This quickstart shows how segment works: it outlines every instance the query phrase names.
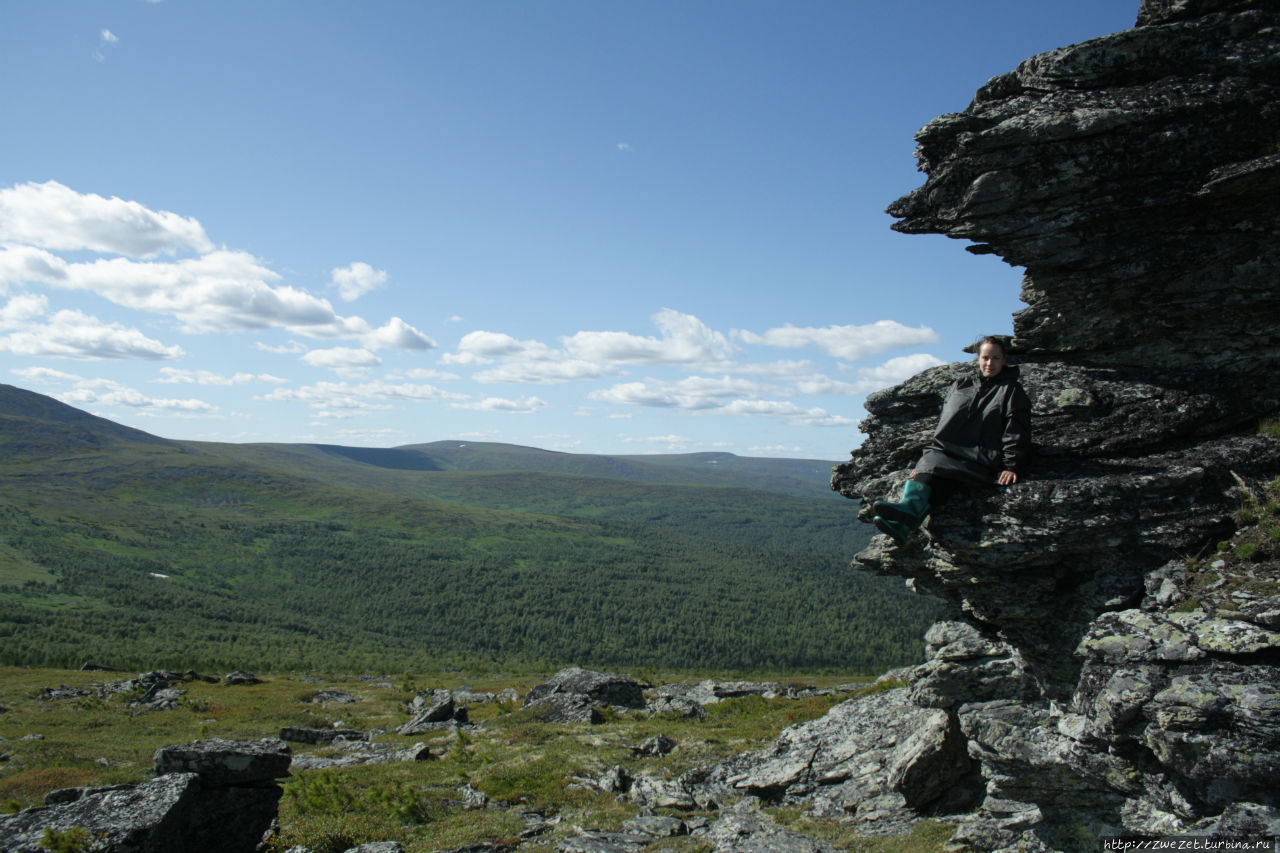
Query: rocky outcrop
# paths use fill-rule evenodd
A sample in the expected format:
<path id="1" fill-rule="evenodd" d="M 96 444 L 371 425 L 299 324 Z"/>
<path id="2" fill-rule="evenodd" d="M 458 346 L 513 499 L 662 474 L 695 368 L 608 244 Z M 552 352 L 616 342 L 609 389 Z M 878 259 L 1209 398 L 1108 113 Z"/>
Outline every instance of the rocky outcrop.
<path id="1" fill-rule="evenodd" d="M 599 705 L 633 709 L 644 708 L 645 704 L 642 685 L 627 676 L 596 672 L 575 667 L 560 670 L 550 680 L 531 689 L 524 699 L 524 706 L 528 707 L 555 695 L 567 695 L 582 696 Z"/>
<path id="2" fill-rule="evenodd" d="M 951 745 L 935 747 L 938 755 L 961 749 L 982 781 L 976 809 L 956 811 L 945 799 L 974 778 L 953 765 L 953 785 L 907 793 L 887 751 L 907 742 L 917 727 L 886 718 L 885 740 L 853 795 L 839 758 L 843 733 L 790 749 L 785 735 L 774 756 L 757 758 L 730 786 L 860 819 L 864 803 L 882 797 L 893 820 L 946 811 L 961 825 L 955 841 L 976 850 L 1023 846 L 1076 849 L 1107 833 L 1216 833 L 1247 815 L 1259 827 L 1280 817 L 1274 778 L 1280 767 L 1280 623 L 1280 584 L 1275 584 L 1275 530 L 1240 517 L 1241 503 L 1266 503 L 1267 484 L 1280 473 L 1280 442 L 1258 427 L 1280 407 L 1280 273 L 1280 5 L 1272 0 L 1145 0 L 1134 29 L 1034 56 L 982 87 L 966 110 L 937 118 L 916 135 L 924 185 L 889 207 L 903 233 L 943 233 L 1026 269 L 1010 347 L 1032 401 L 1037 456 L 1026 479 L 1009 489 L 979 489 L 939 508 L 904 548 L 878 536 L 855 564 L 949 601 L 955 616 L 929 632 L 926 663 L 908 673 L 900 696 L 859 700 L 838 715 L 862 718 L 897 703 L 900 720 L 940 713 Z M 867 399 L 866 442 L 833 475 L 833 488 L 864 505 L 896 491 L 928 439 L 948 386 L 972 365 L 939 366 Z M 1250 556 L 1206 566 L 1219 542 L 1252 535 Z M 805 749 L 820 759 L 795 770 Z"/>
<path id="3" fill-rule="evenodd" d="M 244 742 L 213 739 L 184 745 L 163 747 L 155 752 L 155 778 L 141 784 L 54 791 L 47 796 L 46 805 L 0 818 L 0 848 L 15 853 L 37 853 L 46 850 L 46 833 L 71 841 L 79 837 L 87 849 L 109 853 L 156 853 L 180 850 L 200 850 L 212 853 L 243 853 L 254 850 L 274 821 L 282 789 L 275 780 L 288 774 L 290 750 L 283 741 L 272 739 Z"/>

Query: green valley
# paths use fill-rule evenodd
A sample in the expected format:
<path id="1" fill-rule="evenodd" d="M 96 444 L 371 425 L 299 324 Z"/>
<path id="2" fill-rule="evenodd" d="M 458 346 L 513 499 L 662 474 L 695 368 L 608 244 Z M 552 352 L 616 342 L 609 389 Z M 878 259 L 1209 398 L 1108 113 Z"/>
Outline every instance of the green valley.
<path id="1" fill-rule="evenodd" d="M 23 666 L 77 666 L 86 660 L 128 668 L 178 667 L 387 671 L 534 668 L 563 665 L 733 671 L 877 672 L 918 659 L 924 629 L 940 614 L 938 603 L 911 595 L 897 581 L 856 572 L 847 563 L 868 536 L 847 502 L 831 495 L 825 482 L 829 462 L 747 459 L 724 454 L 660 457 L 587 456 L 500 445 L 447 442 L 381 450 L 311 445 L 239 445 L 170 441 L 106 421 L 31 392 L 0 385 L 0 663 Z"/>

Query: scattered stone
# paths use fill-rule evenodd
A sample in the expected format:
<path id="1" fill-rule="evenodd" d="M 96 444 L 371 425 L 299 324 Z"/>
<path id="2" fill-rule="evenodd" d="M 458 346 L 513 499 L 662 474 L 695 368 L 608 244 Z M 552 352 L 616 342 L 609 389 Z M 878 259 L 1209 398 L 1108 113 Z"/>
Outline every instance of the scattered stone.
<path id="1" fill-rule="evenodd" d="M 358 698 L 348 692 L 335 689 L 328 689 L 319 691 L 313 695 L 303 699 L 303 703 L 320 704 L 350 704 L 359 701 Z"/>
<path id="2" fill-rule="evenodd" d="M 584 723 L 599 724 L 604 722 L 604 715 L 589 696 L 576 694 L 550 694 L 530 701 L 526 698 L 525 707 L 536 712 L 541 721 L 547 723 Z"/>
<path id="3" fill-rule="evenodd" d="M 420 742 L 406 748 L 395 744 L 368 743 L 361 741 L 334 741 L 331 745 L 338 753 L 324 756 L 307 754 L 294 755 L 292 759 L 291 769 L 296 771 L 390 763 L 425 761 L 433 758 L 428 746 Z"/>
<path id="4" fill-rule="evenodd" d="M 154 755 L 154 765 L 157 776 L 172 773 L 195 773 L 207 784 L 240 784 L 277 779 L 288 775 L 291 753 L 289 746 L 281 739 L 264 739 L 246 742 L 214 738 L 181 745 L 172 745 L 159 748 Z"/>
<path id="5" fill-rule="evenodd" d="M 64 833 L 78 827 L 94 838 L 93 850 L 114 853 L 139 850 L 200 850 L 209 853 L 242 853 L 257 846 L 274 821 L 282 789 L 274 780 L 288 772 L 288 746 L 279 741 L 236 742 L 215 740 L 162 748 L 156 752 L 157 777 L 144 783 L 97 788 L 67 789 L 50 793 L 44 806 L 0 817 L 0 848 L 13 853 L 41 853 L 46 831 Z"/>
<path id="6" fill-rule="evenodd" d="M 397 733 L 404 735 L 422 733 L 443 727 L 466 723 L 468 716 L 467 709 L 456 705 L 453 695 L 445 690 L 434 694 L 419 694 L 410 704 L 410 710 L 414 715 L 413 719 L 397 728 Z"/>
<path id="7" fill-rule="evenodd" d="M 600 673 L 578 668 L 567 668 L 559 672 L 548 681 L 533 688 L 525 698 L 524 703 L 526 707 L 541 701 L 551 696 L 564 695 L 584 697 L 593 704 L 631 709 L 644 709 L 646 705 L 641 685 L 633 679 L 621 675 Z"/>
<path id="8" fill-rule="evenodd" d="M 350 729 L 321 729 L 298 727 L 283 727 L 279 734 L 280 739 L 291 742 L 315 745 L 320 744 L 330 744 L 336 741 L 368 741 L 368 735 L 358 730 Z"/>
<path id="9" fill-rule="evenodd" d="M 679 745 L 676 741 L 664 735 L 655 735 L 645 740 L 640 746 L 631 748 L 635 756 L 659 757 L 669 754 Z"/>
<path id="10" fill-rule="evenodd" d="M 223 677 L 222 683 L 227 686 L 249 685 L 262 683 L 262 680 L 258 678 L 252 673 L 241 670 L 232 672 Z"/>

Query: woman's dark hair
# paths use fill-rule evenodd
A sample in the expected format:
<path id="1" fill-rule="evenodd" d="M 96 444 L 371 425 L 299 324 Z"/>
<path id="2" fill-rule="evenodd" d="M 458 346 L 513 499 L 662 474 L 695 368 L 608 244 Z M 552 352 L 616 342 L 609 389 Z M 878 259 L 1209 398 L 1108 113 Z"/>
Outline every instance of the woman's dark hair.
<path id="1" fill-rule="evenodd" d="M 1003 337 L 994 335 L 989 335 L 982 338 L 974 345 L 974 352 L 980 352 L 982 347 L 987 344 L 993 344 L 999 346 L 1003 356 L 1007 358 L 1009 353 L 1009 349 L 1007 339 Z"/>

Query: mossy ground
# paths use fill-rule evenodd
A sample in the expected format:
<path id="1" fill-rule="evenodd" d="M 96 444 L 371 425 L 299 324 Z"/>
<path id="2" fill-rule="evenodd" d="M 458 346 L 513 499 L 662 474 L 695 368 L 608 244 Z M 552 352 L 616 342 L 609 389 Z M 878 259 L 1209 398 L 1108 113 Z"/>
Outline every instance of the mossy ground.
<path id="1" fill-rule="evenodd" d="M 743 751 L 764 748 L 787 726 L 818 717 L 850 693 L 796 700 L 749 697 L 712 704 L 707 720 L 676 719 L 635 712 L 609 712 L 604 724 L 549 724 L 511 702 L 476 703 L 468 709 L 475 727 L 403 737 L 393 731 L 408 719 L 404 704 L 422 689 L 466 687 L 477 692 L 497 692 L 511 686 L 521 694 L 546 677 L 499 675 L 467 678 L 459 674 L 400 676 L 373 679 L 333 676 L 268 675 L 260 685 L 229 686 L 196 680 L 179 685 L 187 693 L 173 711 L 142 711 L 128 707 L 129 696 L 41 700 L 45 687 L 87 687 L 128 678 L 133 674 L 0 668 L 0 756 L 0 803 L 8 812 L 40 804 L 48 791 L 66 787 L 137 782 L 151 777 L 154 751 L 160 746 L 212 737 L 251 739 L 276 736 L 283 726 L 376 730 L 378 743 L 428 744 L 431 760 L 297 772 L 285 782 L 276 852 L 301 843 L 317 853 L 342 850 L 365 841 L 397 840 L 411 853 L 449 849 L 482 841 L 516 842 L 529 825 L 522 814 L 560 819 L 521 849 L 549 853 L 578 827 L 614 831 L 639 811 L 630 801 L 588 787 L 571 785 L 571 777 L 598 778 L 616 764 L 638 773 L 670 778 Z M 850 828 L 785 809 L 777 814 L 778 821 L 849 850 L 903 851 L 936 849 L 951 828 L 923 825 L 907 838 L 870 841 L 856 838 Z M 671 754 L 659 758 L 639 757 L 632 750 L 653 735 L 666 735 L 680 744 Z M 482 792 L 500 807 L 465 809 L 460 789 L 467 784 Z M 356 703 L 323 705 L 311 701 L 320 689 L 342 690 L 356 697 Z M 649 849 L 698 851 L 703 843 L 688 837 L 655 842 Z M 294 753 L 326 754 L 337 749 L 293 744 Z M 831 675 L 803 682 L 822 687 L 851 680 Z M 658 677 L 654 681 L 698 680 L 687 676 Z"/>
<path id="2" fill-rule="evenodd" d="M 1176 609 L 1187 610 L 1203 609 L 1209 611 L 1229 614 L 1235 606 L 1233 602 L 1248 596 L 1271 598 L 1280 597 L 1280 478 L 1255 490 L 1242 502 L 1233 519 L 1237 527 L 1235 535 L 1218 543 L 1214 552 L 1187 562 L 1188 574 L 1185 586 L 1187 596 Z"/>

